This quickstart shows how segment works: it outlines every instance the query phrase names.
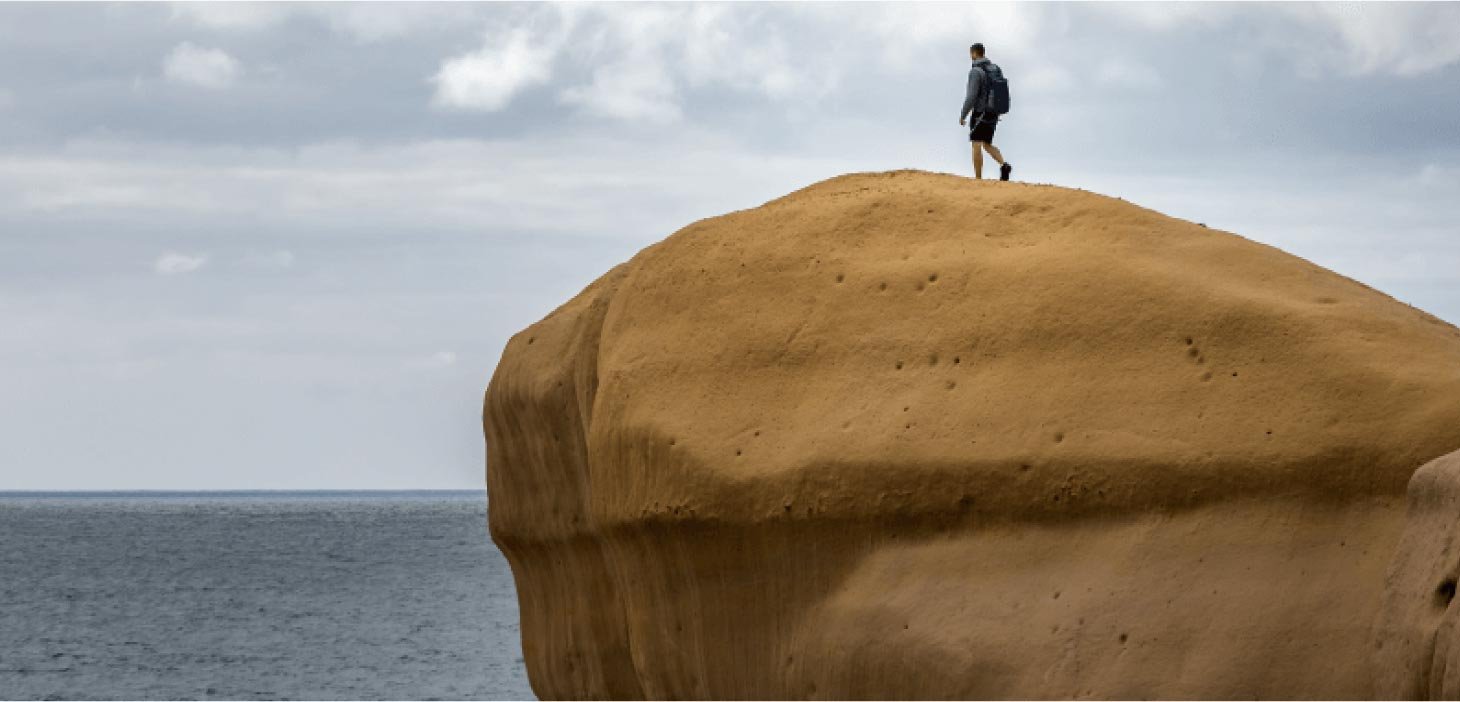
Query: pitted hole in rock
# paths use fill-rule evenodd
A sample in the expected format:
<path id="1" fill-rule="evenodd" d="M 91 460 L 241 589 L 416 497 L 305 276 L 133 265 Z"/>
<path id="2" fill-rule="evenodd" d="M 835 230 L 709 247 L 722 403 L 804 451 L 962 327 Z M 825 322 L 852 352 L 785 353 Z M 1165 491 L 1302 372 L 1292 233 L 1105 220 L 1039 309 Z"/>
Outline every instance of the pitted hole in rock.
<path id="1" fill-rule="evenodd" d="M 737 457 L 742 456 L 742 452 L 743 453 L 741 449 L 736 449 L 735 454 Z"/>
<path id="2" fill-rule="evenodd" d="M 1200 353 L 1198 349 L 1194 347 L 1188 349 L 1187 354 L 1190 357 L 1194 359 L 1198 357 Z"/>
<path id="3" fill-rule="evenodd" d="M 936 282 L 938 279 L 938 275 L 935 273 L 933 273 L 929 275 L 928 280 L 930 282 Z"/>
<path id="4" fill-rule="evenodd" d="M 961 358 L 957 356 L 956 355 L 953 359 L 953 364 L 958 366 L 961 362 Z"/>
<path id="5" fill-rule="evenodd" d="M 902 369 L 904 365 L 903 361 L 900 360 L 896 362 L 895 367 L 898 371 Z"/>
<path id="6" fill-rule="evenodd" d="M 845 278 L 844 274 L 843 274 L 838 273 L 836 277 L 836 281 L 837 283 L 841 283 L 843 282 Z"/>
<path id="7" fill-rule="evenodd" d="M 526 341 L 528 345 L 532 345 L 535 341 L 535 337 L 528 337 L 530 338 Z"/>
<path id="8" fill-rule="evenodd" d="M 1448 607 L 1455 597 L 1457 589 L 1457 579 L 1453 576 L 1445 579 L 1438 585 L 1434 593 L 1434 602 L 1437 608 L 1443 609 Z"/>
<path id="9" fill-rule="evenodd" d="M 879 285 L 879 291 L 886 291 L 888 286 L 886 282 L 881 282 Z"/>
<path id="10" fill-rule="evenodd" d="M 923 282 L 919 282 L 916 287 L 916 290 L 920 292 L 924 290 L 926 286 Z"/>
<path id="11" fill-rule="evenodd" d="M 936 366 L 939 361 L 939 356 L 935 353 L 929 355 L 929 366 Z"/>
<path id="12" fill-rule="evenodd" d="M 1121 633 L 1118 638 L 1120 643 L 1123 644 L 1127 643 L 1129 637 L 1127 633 Z"/>
<path id="13" fill-rule="evenodd" d="M 956 382 L 951 380 L 946 382 L 946 390 L 952 390 L 956 388 Z"/>
<path id="14" fill-rule="evenodd" d="M 1190 346 L 1194 344 L 1194 339 L 1191 337 L 1185 337 L 1184 341 L 1186 346 Z"/>
<path id="15" fill-rule="evenodd" d="M 1056 432 L 1054 435 L 1054 442 L 1058 444 L 1064 440 L 1065 436 L 1063 432 Z"/>

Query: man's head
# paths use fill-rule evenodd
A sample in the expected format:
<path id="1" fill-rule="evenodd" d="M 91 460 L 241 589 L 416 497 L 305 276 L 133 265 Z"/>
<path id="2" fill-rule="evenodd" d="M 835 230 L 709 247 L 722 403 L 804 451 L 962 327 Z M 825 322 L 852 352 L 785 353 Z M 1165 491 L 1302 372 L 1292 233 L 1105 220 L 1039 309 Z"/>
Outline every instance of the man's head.
<path id="1" fill-rule="evenodd" d="M 985 47 L 980 43 L 975 43 L 970 46 L 970 57 L 975 60 L 985 57 Z"/>

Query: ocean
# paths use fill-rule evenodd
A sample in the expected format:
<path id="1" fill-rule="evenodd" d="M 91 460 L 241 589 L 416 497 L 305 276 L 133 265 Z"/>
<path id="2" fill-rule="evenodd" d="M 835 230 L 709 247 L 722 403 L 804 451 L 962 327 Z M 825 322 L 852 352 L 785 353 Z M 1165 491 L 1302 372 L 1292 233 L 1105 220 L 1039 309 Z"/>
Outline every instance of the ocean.
<path id="1" fill-rule="evenodd" d="M 69 493 L 0 493 L 0 699 L 533 699 L 522 663 L 515 593 L 508 565 L 487 537 L 484 492 Z"/>

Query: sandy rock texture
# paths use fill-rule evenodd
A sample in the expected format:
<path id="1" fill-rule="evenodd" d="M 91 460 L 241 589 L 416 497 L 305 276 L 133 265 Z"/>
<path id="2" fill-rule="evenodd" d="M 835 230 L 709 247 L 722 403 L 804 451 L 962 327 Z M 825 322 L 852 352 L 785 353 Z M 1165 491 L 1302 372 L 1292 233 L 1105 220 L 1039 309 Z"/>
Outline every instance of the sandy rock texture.
<path id="1" fill-rule="evenodd" d="M 1390 570 L 1382 610 L 1376 622 L 1375 641 L 1376 696 L 1385 699 L 1460 699 L 1460 607 L 1452 607 L 1460 568 L 1460 452 L 1454 452 L 1429 463 L 1416 472 L 1409 484 L 1409 513 L 1401 541 Z"/>
<path id="2" fill-rule="evenodd" d="M 1460 464 L 1435 467 L 1415 496 L 1419 517 L 1406 528 L 1405 485 L 1421 465 L 1460 447 L 1460 330 L 1374 290 L 1268 246 L 1085 191 L 902 171 L 835 177 L 755 208 L 693 223 L 620 265 L 508 344 L 485 397 L 491 533 L 512 564 L 520 599 L 526 664 L 536 693 L 545 698 L 1347 698 L 1460 689 L 1429 671 L 1437 631 L 1453 635 L 1435 591 L 1455 568 L 1449 542 L 1459 527 Z"/>

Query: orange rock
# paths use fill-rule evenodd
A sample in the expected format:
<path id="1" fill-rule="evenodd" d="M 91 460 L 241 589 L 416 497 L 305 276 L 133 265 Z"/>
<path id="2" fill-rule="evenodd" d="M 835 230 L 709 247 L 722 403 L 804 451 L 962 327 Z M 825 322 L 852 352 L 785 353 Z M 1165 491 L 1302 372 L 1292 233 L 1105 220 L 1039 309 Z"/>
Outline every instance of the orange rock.
<path id="1" fill-rule="evenodd" d="M 904 171 L 835 177 L 761 206 L 694 223 L 619 266 L 508 344 L 485 397 L 491 530 L 516 575 L 528 674 L 542 698 L 1370 697 L 1372 628 L 1383 598 L 1385 570 L 1404 524 L 1404 485 L 1420 465 L 1460 445 L 1460 330 L 1383 294 L 1271 247 L 1084 191 Z"/>

